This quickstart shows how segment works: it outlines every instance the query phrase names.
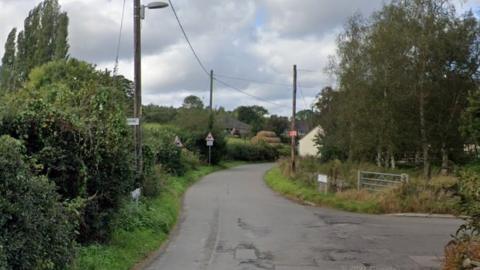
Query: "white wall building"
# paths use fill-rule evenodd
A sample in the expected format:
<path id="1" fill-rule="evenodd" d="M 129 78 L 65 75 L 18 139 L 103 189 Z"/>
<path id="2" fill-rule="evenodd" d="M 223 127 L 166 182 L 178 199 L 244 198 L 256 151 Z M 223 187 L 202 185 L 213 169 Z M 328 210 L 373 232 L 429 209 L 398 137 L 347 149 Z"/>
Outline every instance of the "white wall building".
<path id="1" fill-rule="evenodd" d="M 323 133 L 323 132 L 322 128 L 318 126 L 312 130 L 306 135 L 301 139 L 299 141 L 298 150 L 299 156 L 303 157 L 310 156 L 318 156 L 319 154 L 318 148 L 315 144 L 315 138 L 316 138 L 318 134 Z"/>

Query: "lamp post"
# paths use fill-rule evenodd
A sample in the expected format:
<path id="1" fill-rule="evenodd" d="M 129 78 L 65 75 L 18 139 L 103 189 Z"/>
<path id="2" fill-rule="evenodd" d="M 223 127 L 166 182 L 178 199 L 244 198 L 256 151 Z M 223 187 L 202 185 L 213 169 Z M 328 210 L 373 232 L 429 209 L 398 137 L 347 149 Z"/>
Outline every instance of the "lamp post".
<path id="1" fill-rule="evenodd" d="M 134 138 L 135 142 L 136 166 L 138 174 L 141 174 L 143 169 L 142 146 L 142 132 L 141 127 L 142 107 L 141 84 L 141 20 L 145 18 L 145 9 L 158 9 L 168 7 L 168 4 L 163 2 L 153 2 L 147 5 L 141 5 L 140 0 L 134 0 L 134 85 L 135 89 L 134 94 L 134 118 L 138 118 L 138 125 L 135 126 Z"/>

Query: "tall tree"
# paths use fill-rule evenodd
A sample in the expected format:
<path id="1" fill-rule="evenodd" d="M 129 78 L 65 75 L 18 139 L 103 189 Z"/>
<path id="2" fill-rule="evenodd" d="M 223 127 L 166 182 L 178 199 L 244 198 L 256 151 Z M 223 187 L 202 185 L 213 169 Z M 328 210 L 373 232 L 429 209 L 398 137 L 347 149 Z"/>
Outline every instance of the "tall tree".
<path id="1" fill-rule="evenodd" d="M 15 77 L 22 82 L 26 80 L 31 70 L 35 67 L 53 60 L 67 59 L 68 55 L 68 25 L 69 21 L 66 13 L 62 12 L 57 0 L 45 0 L 32 9 L 24 21 L 24 29 L 18 33 L 16 51 L 16 64 Z"/>
<path id="2" fill-rule="evenodd" d="M 189 109 L 202 109 L 204 108 L 204 104 L 202 100 L 197 96 L 193 95 L 190 95 L 186 97 L 185 96 L 182 107 Z"/>
<path id="3" fill-rule="evenodd" d="M 252 132 L 255 133 L 263 129 L 265 123 L 265 119 L 264 116 L 268 114 L 268 110 L 261 106 L 255 105 L 251 106 L 241 106 L 237 107 L 234 111 L 234 113 L 238 120 L 242 121 L 252 126 Z"/>
<path id="4" fill-rule="evenodd" d="M 320 138 L 323 145 L 331 145 L 330 149 L 341 149 L 352 160 L 375 160 L 379 166 L 395 167 L 395 159 L 415 156 L 416 160 L 423 162 L 424 178 L 429 179 L 432 161 L 442 166 L 446 174 L 450 159 L 458 160 L 458 154 L 462 152 L 465 139 L 459 134 L 460 118 L 466 107 L 468 94 L 474 92 L 479 81 L 478 71 L 480 66 L 480 34 L 478 22 L 471 12 L 459 17 L 449 0 L 395 0 L 386 5 L 367 20 L 357 16 L 350 19 L 344 31 L 338 38 L 338 60 L 334 70 L 338 79 L 338 90 L 323 92 L 317 104 L 317 108 L 325 134 Z M 469 120 L 472 116 L 466 115 Z"/>
<path id="5" fill-rule="evenodd" d="M 270 117 L 266 119 L 266 123 L 265 124 L 264 129 L 271 131 L 273 131 L 279 136 L 283 134 L 284 132 L 288 130 L 290 121 L 289 121 L 288 117 L 273 115 L 270 116 Z"/>
<path id="6" fill-rule="evenodd" d="M 7 90 L 11 90 L 14 86 L 14 82 L 15 80 L 14 76 L 15 70 L 15 66 L 16 58 L 15 60 L 16 42 L 16 28 L 13 28 L 10 32 L 7 38 L 5 45 L 5 50 L 4 54 L 2 58 L 2 65 L 1 70 L 0 85 L 3 89 Z"/>
<path id="7" fill-rule="evenodd" d="M 56 31 L 55 49 L 54 58 L 55 59 L 64 59 L 68 57 L 69 46 L 68 41 L 68 30 L 69 20 L 68 15 L 64 12 L 59 15 L 58 19 L 58 23 Z"/>

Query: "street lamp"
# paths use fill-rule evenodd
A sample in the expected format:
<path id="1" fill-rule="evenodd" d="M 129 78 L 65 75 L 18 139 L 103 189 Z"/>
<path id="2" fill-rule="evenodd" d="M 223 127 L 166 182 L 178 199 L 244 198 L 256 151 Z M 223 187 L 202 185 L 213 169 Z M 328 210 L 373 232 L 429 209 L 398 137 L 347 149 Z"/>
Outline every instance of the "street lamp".
<path id="1" fill-rule="evenodd" d="M 141 84 L 141 20 L 145 18 L 145 9 L 158 9 L 168 7 L 168 4 L 163 2 L 153 2 L 146 5 L 141 5 L 140 0 L 134 0 L 134 84 L 135 88 L 134 95 L 134 118 L 138 119 L 138 125 L 135 126 L 135 135 L 134 133 L 137 173 L 141 174 L 143 169 L 142 146 L 142 132 L 141 127 L 142 107 Z"/>

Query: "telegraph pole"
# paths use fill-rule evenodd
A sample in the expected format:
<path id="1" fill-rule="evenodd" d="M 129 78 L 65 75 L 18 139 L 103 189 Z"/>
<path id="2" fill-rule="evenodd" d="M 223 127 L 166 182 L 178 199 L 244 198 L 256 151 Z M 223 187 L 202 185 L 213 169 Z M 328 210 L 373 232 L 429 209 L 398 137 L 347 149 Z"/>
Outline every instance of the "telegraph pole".
<path id="1" fill-rule="evenodd" d="M 292 111 L 291 130 L 292 134 L 290 134 L 291 138 L 291 169 L 292 173 L 295 173 L 296 169 L 295 158 L 296 138 L 297 134 L 296 125 L 296 104 L 297 82 L 297 67 L 295 64 L 293 67 L 293 92 Z"/>
<path id="2" fill-rule="evenodd" d="M 212 69 L 210 72 L 210 97 L 209 106 L 211 113 L 213 110 L 213 84 L 214 72 Z"/>
<path id="3" fill-rule="evenodd" d="M 214 72 L 212 69 L 210 72 L 210 93 L 209 108 L 210 112 L 208 126 L 209 124 L 209 131 L 211 132 L 213 128 L 213 121 L 214 123 L 213 114 L 213 92 L 214 76 Z"/>
<path id="4" fill-rule="evenodd" d="M 141 125 L 142 107 L 141 84 L 141 13 L 142 9 L 141 5 L 140 0 L 134 0 L 134 84 L 135 88 L 134 95 L 134 118 L 137 118 L 139 122 L 135 127 L 135 133 L 134 137 L 135 141 L 136 159 L 136 165 L 137 173 L 140 175 L 143 169 L 142 150 L 142 138 Z"/>

